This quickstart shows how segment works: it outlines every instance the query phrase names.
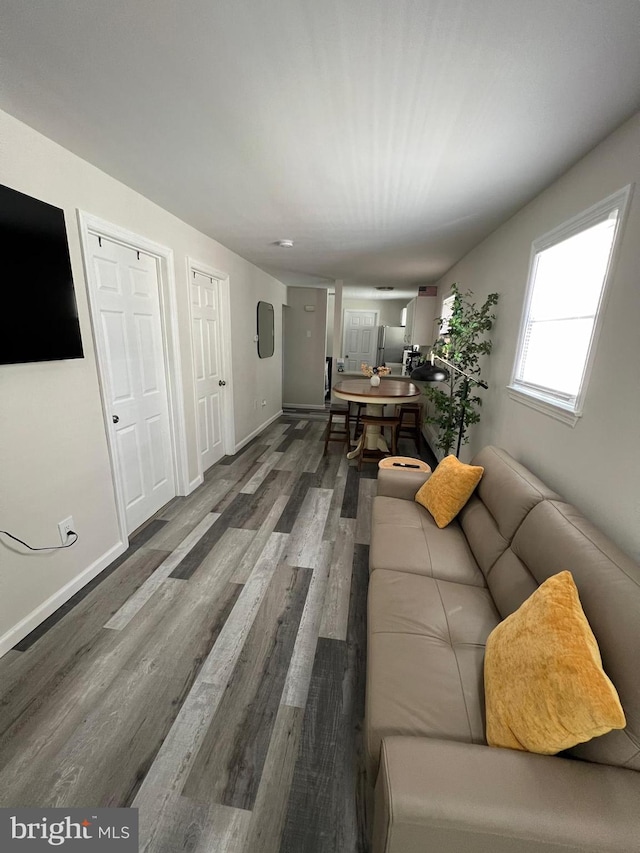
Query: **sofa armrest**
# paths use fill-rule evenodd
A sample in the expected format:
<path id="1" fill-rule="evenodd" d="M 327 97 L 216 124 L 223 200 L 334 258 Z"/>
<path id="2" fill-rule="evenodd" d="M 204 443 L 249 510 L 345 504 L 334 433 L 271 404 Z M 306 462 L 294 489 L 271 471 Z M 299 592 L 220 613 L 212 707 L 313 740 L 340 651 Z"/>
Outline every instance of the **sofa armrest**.
<path id="1" fill-rule="evenodd" d="M 378 473 L 377 484 L 377 495 L 409 500 L 413 500 L 417 491 L 431 475 L 431 471 L 427 472 L 406 470 L 399 471 L 390 469 L 380 469 Z"/>
<path id="2" fill-rule="evenodd" d="M 375 794 L 373 853 L 514 853 L 543 853 L 577 851 L 584 853 L 626 853 L 637 849 L 640 836 L 640 772 L 557 757 L 428 738 L 385 737 Z"/>

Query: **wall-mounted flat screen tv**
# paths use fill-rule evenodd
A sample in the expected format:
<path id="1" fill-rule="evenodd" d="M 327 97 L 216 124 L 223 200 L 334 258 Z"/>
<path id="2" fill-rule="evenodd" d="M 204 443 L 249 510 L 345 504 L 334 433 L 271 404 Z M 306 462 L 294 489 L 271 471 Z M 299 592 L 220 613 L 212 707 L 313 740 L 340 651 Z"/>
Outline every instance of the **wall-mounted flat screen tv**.
<path id="1" fill-rule="evenodd" d="M 72 276 L 64 215 L 61 209 L 0 185 L 0 278 L 2 285 L 0 292 L 0 364 L 47 361 L 84 357 Z"/>

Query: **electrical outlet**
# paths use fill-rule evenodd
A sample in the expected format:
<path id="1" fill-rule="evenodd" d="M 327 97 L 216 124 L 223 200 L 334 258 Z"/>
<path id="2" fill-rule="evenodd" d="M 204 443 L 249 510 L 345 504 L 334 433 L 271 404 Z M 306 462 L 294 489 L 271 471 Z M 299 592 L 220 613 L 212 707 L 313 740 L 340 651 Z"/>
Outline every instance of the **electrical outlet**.
<path id="1" fill-rule="evenodd" d="M 68 543 L 70 538 L 68 534 L 72 531 L 76 533 L 76 530 L 73 519 L 70 515 L 69 517 L 58 523 L 58 527 L 61 540 L 62 544 L 65 545 Z"/>

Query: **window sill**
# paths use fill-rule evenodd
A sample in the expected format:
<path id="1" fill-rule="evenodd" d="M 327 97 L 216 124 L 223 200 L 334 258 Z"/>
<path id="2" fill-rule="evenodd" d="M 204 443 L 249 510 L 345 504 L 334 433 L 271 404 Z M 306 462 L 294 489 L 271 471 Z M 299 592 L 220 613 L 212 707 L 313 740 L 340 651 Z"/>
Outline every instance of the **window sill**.
<path id="1" fill-rule="evenodd" d="M 565 407 L 555 401 L 525 392 L 521 388 L 511 385 L 507 387 L 508 395 L 514 400 L 535 410 L 547 415 L 568 425 L 574 428 L 581 416 L 581 413 L 575 411 L 571 408 Z"/>

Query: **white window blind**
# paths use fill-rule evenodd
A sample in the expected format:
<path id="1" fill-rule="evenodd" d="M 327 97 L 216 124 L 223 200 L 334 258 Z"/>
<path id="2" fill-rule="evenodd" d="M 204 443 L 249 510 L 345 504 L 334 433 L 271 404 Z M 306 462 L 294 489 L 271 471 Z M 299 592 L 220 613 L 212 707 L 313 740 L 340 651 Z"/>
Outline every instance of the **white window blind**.
<path id="1" fill-rule="evenodd" d="M 534 243 L 525 310 L 521 327 L 519 344 L 510 388 L 518 394 L 528 396 L 577 417 L 580 412 L 606 285 L 622 213 L 628 198 L 628 188 Z"/>

